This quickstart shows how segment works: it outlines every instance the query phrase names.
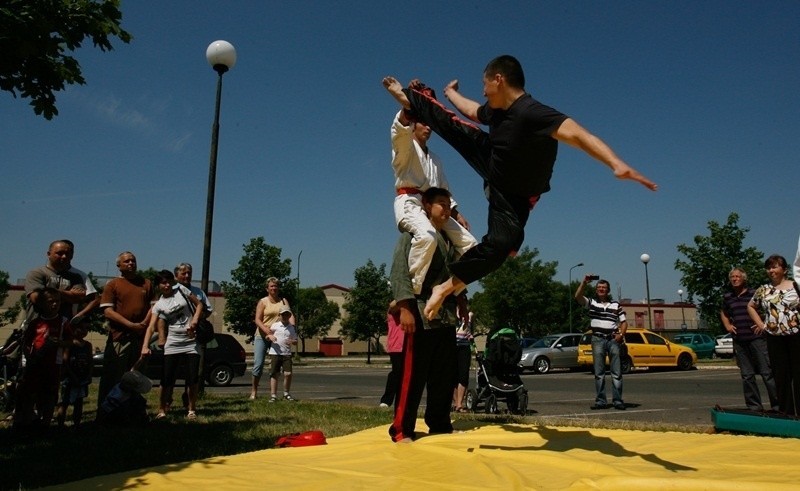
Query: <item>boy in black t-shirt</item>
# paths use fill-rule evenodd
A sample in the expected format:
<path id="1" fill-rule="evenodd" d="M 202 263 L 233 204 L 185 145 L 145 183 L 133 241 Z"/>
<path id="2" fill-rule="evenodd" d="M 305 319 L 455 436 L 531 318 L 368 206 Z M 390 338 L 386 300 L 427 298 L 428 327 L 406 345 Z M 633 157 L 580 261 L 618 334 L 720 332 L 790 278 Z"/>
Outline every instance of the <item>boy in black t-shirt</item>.
<path id="1" fill-rule="evenodd" d="M 454 80 L 445 87 L 444 94 L 463 116 L 474 122 L 490 126 L 488 134 L 472 123 L 460 119 L 435 99 L 423 84 L 414 79 L 407 90 L 393 77 L 384 77 L 383 85 L 408 113 L 409 117 L 427 125 L 457 150 L 482 178 L 489 205 L 488 231 L 479 244 L 468 251 L 458 260 L 450 265 L 452 275 L 449 280 L 435 287 L 423 314 L 430 320 L 436 316 L 444 298 L 468 284 L 484 277 L 501 266 L 507 256 L 516 254 L 524 239 L 524 228 L 530 212 L 542 193 L 549 191 L 549 182 L 556 156 L 558 140 L 570 144 L 611 168 L 617 178 L 636 181 L 655 192 L 657 185 L 620 159 L 606 143 L 583 128 L 570 118 L 532 98 L 524 89 L 524 74 L 520 63 L 512 56 L 504 55 L 491 60 L 484 71 L 483 80 L 486 103 L 482 105 L 461 95 L 458 91 L 458 81 Z"/>

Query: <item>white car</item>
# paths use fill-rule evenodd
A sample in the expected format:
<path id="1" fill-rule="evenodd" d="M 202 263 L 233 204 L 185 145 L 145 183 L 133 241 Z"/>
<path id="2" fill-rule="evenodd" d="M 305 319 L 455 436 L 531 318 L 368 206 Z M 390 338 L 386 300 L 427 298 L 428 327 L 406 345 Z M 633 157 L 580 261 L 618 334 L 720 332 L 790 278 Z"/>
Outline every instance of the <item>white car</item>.
<path id="1" fill-rule="evenodd" d="M 733 357 L 734 353 L 733 346 L 733 341 L 731 333 L 726 333 L 728 334 L 718 336 L 716 337 L 715 354 L 719 357 Z"/>

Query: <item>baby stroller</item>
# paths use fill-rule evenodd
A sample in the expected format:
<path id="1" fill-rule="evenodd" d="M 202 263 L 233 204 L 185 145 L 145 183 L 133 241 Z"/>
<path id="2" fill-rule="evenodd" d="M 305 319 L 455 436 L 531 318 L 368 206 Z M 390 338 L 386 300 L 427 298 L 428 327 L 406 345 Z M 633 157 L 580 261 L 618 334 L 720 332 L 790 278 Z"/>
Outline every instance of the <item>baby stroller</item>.
<path id="1" fill-rule="evenodd" d="M 523 415 L 527 414 L 528 393 L 519 375 L 519 369 L 517 365 L 521 358 L 521 350 L 520 341 L 515 331 L 509 328 L 503 328 L 490 333 L 484 354 L 479 353 L 476 357 L 478 368 L 476 372 L 477 391 L 472 389 L 468 390 L 465 399 L 465 407 L 471 411 L 475 411 L 480 403 L 484 403 L 484 409 L 487 414 L 499 413 L 498 402 L 505 402 L 509 412 Z"/>
<path id="2" fill-rule="evenodd" d="M 0 412 L 4 413 L 13 411 L 14 406 L 15 394 L 20 363 L 21 362 L 23 329 L 14 329 L 0 350 Z"/>

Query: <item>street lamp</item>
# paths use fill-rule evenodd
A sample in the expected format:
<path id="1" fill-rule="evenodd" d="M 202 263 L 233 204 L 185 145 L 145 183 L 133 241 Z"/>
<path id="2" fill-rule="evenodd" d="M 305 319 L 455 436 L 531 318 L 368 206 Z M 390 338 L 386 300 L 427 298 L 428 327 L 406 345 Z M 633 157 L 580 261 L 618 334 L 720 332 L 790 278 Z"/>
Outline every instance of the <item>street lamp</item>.
<path id="1" fill-rule="evenodd" d="M 676 292 L 679 294 L 681 306 L 682 321 L 681 328 L 682 332 L 687 330 L 687 325 L 685 320 L 685 316 L 683 299 L 683 295 L 684 291 L 680 289 Z"/>
<path id="2" fill-rule="evenodd" d="M 646 285 L 647 305 L 648 309 L 648 325 L 650 330 L 652 330 L 652 319 L 651 306 L 649 286 L 648 265 L 651 256 L 645 253 L 640 256 L 640 260 L 641 260 L 645 267 Z"/>
<path id="3" fill-rule="evenodd" d="M 300 304 L 299 300 L 300 292 L 300 258 L 302 254 L 303 250 L 300 250 L 297 260 L 297 295 L 295 299 L 295 328 L 299 333 L 299 320 L 300 312 L 299 308 Z M 299 362 L 300 357 L 300 353 L 296 349 L 296 358 Z M 303 347 L 304 349 L 304 342 Z"/>
<path id="4" fill-rule="evenodd" d="M 208 291 L 210 256 L 213 216 L 217 158 L 219 127 L 219 117 L 223 74 L 236 64 L 236 50 L 228 41 L 218 40 L 209 45 L 206 52 L 206 57 L 208 62 L 218 74 L 214 122 L 213 123 L 210 156 L 207 200 L 202 267 L 201 287 L 204 291 Z"/>
<path id="5" fill-rule="evenodd" d="M 574 268 L 581 267 L 585 264 L 581 262 L 575 265 L 569 269 L 569 278 L 568 289 L 569 293 L 568 297 L 569 311 L 569 324 L 570 332 L 571 334 L 573 329 L 572 326 L 572 304 L 573 302 L 571 288 L 571 273 Z"/>

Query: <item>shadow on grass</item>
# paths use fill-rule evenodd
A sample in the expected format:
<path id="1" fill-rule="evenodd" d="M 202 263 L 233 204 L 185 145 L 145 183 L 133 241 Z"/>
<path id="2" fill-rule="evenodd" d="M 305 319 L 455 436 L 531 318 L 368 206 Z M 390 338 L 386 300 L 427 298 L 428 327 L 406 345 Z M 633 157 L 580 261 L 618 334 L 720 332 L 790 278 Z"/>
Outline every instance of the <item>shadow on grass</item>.
<path id="1" fill-rule="evenodd" d="M 152 467 L 167 466 L 167 472 L 180 471 L 197 460 L 205 460 L 202 465 L 214 466 L 226 463 L 227 456 L 270 448 L 281 435 L 320 428 L 328 437 L 341 436 L 385 423 L 388 415 L 376 409 L 355 407 L 347 404 L 285 403 L 270 404 L 263 400 L 252 401 L 241 396 L 207 396 L 198 405 L 198 419 L 188 421 L 182 408 L 171 411 L 165 419 L 155 420 L 141 427 L 116 427 L 99 425 L 88 420 L 94 415 L 90 412 L 84 415 L 84 423 L 77 428 L 69 426 L 62 429 L 52 427 L 39 433 L 20 434 L 8 428 L 0 428 L 0 489 L 25 489 L 56 485 L 103 475 L 103 486 L 114 488 L 132 487 Z M 153 411 L 155 399 L 151 397 L 149 407 Z"/>

